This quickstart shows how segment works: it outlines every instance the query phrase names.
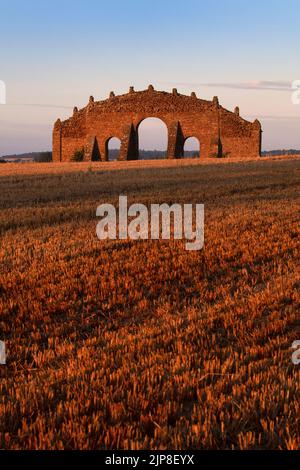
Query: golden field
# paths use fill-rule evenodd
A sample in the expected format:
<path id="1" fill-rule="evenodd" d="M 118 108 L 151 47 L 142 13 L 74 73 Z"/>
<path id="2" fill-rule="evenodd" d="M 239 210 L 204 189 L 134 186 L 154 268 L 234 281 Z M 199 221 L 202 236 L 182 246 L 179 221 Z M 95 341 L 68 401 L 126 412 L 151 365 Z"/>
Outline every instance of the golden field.
<path id="1" fill-rule="evenodd" d="M 299 248 L 300 206 L 300 157 L 242 161 L 201 161 L 46 164 L 0 164 L 0 340 L 5 341 L 8 353 L 6 366 L 0 366 L 0 449 L 300 449 L 300 367 L 292 364 L 291 342 L 300 338 L 300 252 Z M 119 194 L 128 195 L 130 203 L 205 203 L 205 248 L 197 252 L 185 251 L 183 241 L 99 241 L 96 236 L 96 207 L 103 202 L 117 203 Z"/>

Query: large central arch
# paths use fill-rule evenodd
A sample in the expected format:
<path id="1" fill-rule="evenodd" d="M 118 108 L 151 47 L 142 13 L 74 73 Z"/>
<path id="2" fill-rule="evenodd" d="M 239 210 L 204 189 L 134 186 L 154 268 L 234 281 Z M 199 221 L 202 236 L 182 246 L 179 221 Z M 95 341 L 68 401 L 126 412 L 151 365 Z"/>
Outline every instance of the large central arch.
<path id="1" fill-rule="evenodd" d="M 219 157 L 223 155 L 234 157 L 243 157 L 260 156 L 261 150 L 261 124 L 256 120 L 252 123 L 241 118 L 237 107 L 232 113 L 221 106 L 216 96 L 212 101 L 198 99 L 194 93 L 189 96 L 179 94 L 176 89 L 169 93 L 155 90 L 151 84 L 146 91 L 135 92 L 131 86 L 128 94 L 117 96 L 112 92 L 107 100 L 96 102 L 91 96 L 87 106 L 80 110 L 74 108 L 72 117 L 62 122 L 58 119 L 54 125 L 53 136 L 53 161 L 71 161 L 76 150 L 82 150 L 86 161 L 97 159 L 104 161 L 108 160 L 107 141 L 113 136 L 122 140 L 118 160 L 130 160 L 138 158 L 138 124 L 148 117 L 154 117 L 162 120 L 167 125 L 168 139 L 167 158 L 171 159 L 184 157 L 184 143 L 187 137 L 196 136 L 201 143 L 201 157 Z"/>
<path id="2" fill-rule="evenodd" d="M 138 123 L 137 128 L 138 150 L 138 158 L 141 159 L 141 151 L 147 151 L 152 152 L 154 157 L 155 151 L 163 151 L 166 156 L 168 144 L 168 129 L 166 123 L 162 119 L 150 116 L 144 119 Z"/>

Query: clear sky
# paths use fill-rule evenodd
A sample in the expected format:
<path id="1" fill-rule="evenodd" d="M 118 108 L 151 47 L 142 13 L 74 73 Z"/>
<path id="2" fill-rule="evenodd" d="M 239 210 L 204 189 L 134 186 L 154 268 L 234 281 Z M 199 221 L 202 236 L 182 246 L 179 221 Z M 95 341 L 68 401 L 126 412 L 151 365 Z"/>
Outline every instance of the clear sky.
<path id="1" fill-rule="evenodd" d="M 231 110 L 239 104 L 242 117 L 252 120 L 257 116 L 262 122 L 264 131 L 263 148 L 300 148 L 300 106 L 292 105 L 290 85 L 293 80 L 300 79 L 299 55 L 300 33 L 300 0 L 126 0 L 43 0 L 0 0 L 0 79 L 7 84 L 7 105 L 0 105 L 0 155 L 18 152 L 46 150 L 51 148 L 52 123 L 59 117 L 63 119 L 71 114 L 73 106 L 83 107 L 91 94 L 97 99 L 105 99 L 111 89 L 117 94 L 126 92 L 131 84 L 138 90 L 145 89 L 150 82 L 158 89 L 171 90 L 175 85 L 182 94 L 195 91 L 200 98 L 209 99 L 218 94 L 221 104 Z M 157 149 L 162 144 L 159 129 L 152 128 L 151 138 Z"/>

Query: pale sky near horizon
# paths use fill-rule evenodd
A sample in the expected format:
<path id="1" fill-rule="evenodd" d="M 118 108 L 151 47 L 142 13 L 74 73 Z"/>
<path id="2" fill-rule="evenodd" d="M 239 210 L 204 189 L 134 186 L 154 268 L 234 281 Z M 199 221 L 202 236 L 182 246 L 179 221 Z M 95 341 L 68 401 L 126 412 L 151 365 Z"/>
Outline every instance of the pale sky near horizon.
<path id="1" fill-rule="evenodd" d="M 184 0 L 126 0 L 97 1 L 93 0 L 48 0 L 41 2 L 34 0 L 0 0 L 0 81 L 5 81 L 7 92 L 7 105 L 0 104 L 0 155 L 51 149 L 52 124 L 58 117 L 65 119 L 71 115 L 73 106 L 84 107 L 90 94 L 97 100 L 106 98 L 112 89 L 117 94 L 126 93 L 131 84 L 138 90 L 146 89 L 150 82 L 158 89 L 169 90 L 176 86 L 180 93 L 196 92 L 198 96 L 208 100 L 218 94 L 221 105 L 229 109 L 239 106 L 242 117 L 253 121 L 257 116 L 263 124 L 263 149 L 300 148 L 300 105 L 293 105 L 291 99 L 291 82 L 300 78 L 299 57 L 300 32 L 299 28 L 300 0 L 251 0 Z M 164 141 L 164 131 L 152 122 L 143 136 L 141 147 L 161 149 Z"/>

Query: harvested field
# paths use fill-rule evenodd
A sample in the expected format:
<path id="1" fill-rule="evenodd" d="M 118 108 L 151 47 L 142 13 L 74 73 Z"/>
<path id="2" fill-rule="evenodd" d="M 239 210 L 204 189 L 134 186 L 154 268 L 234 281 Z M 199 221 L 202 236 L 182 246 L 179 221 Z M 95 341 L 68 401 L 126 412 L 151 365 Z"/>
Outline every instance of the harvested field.
<path id="1" fill-rule="evenodd" d="M 292 364 L 292 342 L 300 338 L 300 243 L 300 157 L 275 157 L 245 161 L 224 160 L 203 162 L 195 160 L 150 162 L 50 164 L 2 164 L 0 169 L 0 340 L 5 341 L 8 353 L 6 366 L 0 366 L 0 449 L 298 449 L 300 445 L 300 402 L 299 397 L 300 367 Z M 128 195 L 129 203 L 205 203 L 205 248 L 199 252 L 185 251 L 183 241 L 99 241 L 95 235 L 97 206 L 104 202 L 117 203 L 120 194 Z"/>

